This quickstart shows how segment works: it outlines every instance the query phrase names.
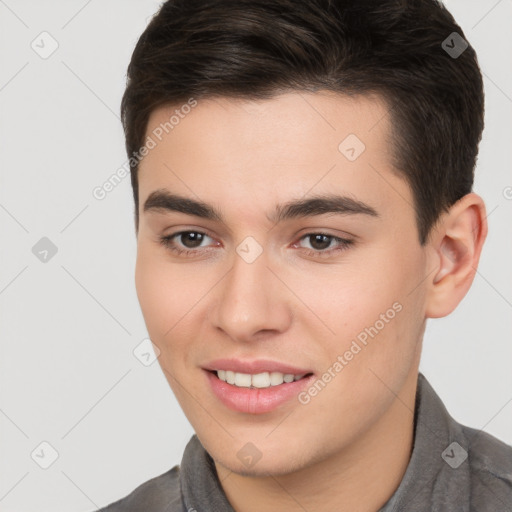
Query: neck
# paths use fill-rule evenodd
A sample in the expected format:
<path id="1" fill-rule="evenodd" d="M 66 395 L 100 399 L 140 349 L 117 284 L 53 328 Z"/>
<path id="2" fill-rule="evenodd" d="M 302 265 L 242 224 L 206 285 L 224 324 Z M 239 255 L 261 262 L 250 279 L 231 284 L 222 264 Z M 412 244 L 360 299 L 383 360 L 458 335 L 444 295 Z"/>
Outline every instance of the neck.
<path id="1" fill-rule="evenodd" d="M 389 499 L 397 489 L 407 468 L 411 456 L 414 437 L 414 412 L 417 378 L 417 372 L 412 372 L 401 391 L 383 416 L 350 446 L 322 461 L 287 475 L 258 477 L 246 476 L 233 473 L 216 462 L 216 468 L 225 494 L 236 512 L 257 512 L 275 509 L 285 512 L 311 511 L 324 512 L 335 510 L 339 512 L 377 512 Z"/>

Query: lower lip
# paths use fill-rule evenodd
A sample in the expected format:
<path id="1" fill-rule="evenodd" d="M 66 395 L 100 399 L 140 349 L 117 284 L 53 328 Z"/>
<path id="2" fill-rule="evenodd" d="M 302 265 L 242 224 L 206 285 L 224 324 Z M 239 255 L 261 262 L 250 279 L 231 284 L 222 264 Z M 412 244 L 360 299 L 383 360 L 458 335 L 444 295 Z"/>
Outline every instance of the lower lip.
<path id="1" fill-rule="evenodd" d="M 205 371 L 213 392 L 222 403 L 229 408 L 236 411 L 251 414 L 260 414 L 272 411 L 281 405 L 294 398 L 308 385 L 313 377 L 313 375 L 308 376 L 296 381 L 266 388 L 248 388 L 235 386 L 221 380 L 213 373 L 209 371 Z"/>

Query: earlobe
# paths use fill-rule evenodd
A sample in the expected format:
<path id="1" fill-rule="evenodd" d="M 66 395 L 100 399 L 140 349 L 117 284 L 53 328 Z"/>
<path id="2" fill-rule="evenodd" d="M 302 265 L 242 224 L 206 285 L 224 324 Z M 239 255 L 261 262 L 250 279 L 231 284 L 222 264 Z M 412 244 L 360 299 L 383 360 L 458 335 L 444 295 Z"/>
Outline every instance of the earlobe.
<path id="1" fill-rule="evenodd" d="M 443 317 L 451 313 L 457 306 L 469 290 L 475 275 L 482 247 L 487 234 L 487 227 L 485 206 L 481 197 L 471 192 L 453 205 L 449 212 L 442 217 L 437 228 L 435 235 L 430 243 L 437 267 L 430 282 L 426 303 L 426 317 L 431 318 Z"/>

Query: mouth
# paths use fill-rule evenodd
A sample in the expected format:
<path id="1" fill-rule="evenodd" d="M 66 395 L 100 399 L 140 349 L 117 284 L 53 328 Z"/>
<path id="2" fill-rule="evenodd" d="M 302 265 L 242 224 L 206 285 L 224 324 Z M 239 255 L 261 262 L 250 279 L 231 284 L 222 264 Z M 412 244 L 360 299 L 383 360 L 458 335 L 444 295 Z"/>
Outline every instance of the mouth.
<path id="1" fill-rule="evenodd" d="M 296 374 L 273 371 L 272 372 L 268 371 L 254 374 L 244 373 L 220 369 L 222 370 L 210 370 L 209 372 L 225 383 L 238 387 L 253 389 L 264 389 L 290 383 L 295 382 L 313 375 L 311 372 L 307 373 Z"/>
<path id="2" fill-rule="evenodd" d="M 251 364 L 230 361 L 213 363 L 209 368 L 203 368 L 210 388 L 214 395 L 219 401 L 224 406 L 233 411 L 248 414 L 259 414 L 268 413 L 286 405 L 292 406 L 295 398 L 300 405 L 298 398 L 300 392 L 310 385 L 314 378 L 314 372 L 270 362 L 259 362 Z M 246 371 L 236 371 L 242 369 Z"/>

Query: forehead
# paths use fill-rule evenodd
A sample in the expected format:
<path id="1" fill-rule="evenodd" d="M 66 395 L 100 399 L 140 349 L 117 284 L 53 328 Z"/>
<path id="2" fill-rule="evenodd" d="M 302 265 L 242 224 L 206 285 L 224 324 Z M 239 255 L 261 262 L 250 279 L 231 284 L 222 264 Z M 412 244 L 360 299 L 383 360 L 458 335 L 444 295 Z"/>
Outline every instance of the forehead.
<path id="1" fill-rule="evenodd" d="M 289 197 L 301 197 L 311 192 L 318 193 L 337 192 L 351 195 L 375 205 L 388 201 L 412 202 L 407 185 L 392 169 L 390 147 L 391 128 L 388 104 L 378 96 L 349 96 L 324 91 L 316 93 L 290 92 L 270 99 L 256 101 L 228 98 L 213 98 L 194 101 L 195 106 L 184 108 L 187 104 L 162 107 L 152 111 L 145 134 L 156 143 L 141 162 L 139 169 L 139 201 L 141 205 L 146 197 L 155 190 L 165 188 L 181 194 L 222 203 L 231 202 L 234 208 L 244 203 L 245 210 L 275 204 Z"/>
<path id="2" fill-rule="evenodd" d="M 225 97 L 194 100 L 195 106 L 191 107 L 189 102 L 156 108 L 149 116 L 146 135 L 166 139 L 173 142 L 168 135 L 173 134 L 189 140 L 216 142 L 222 146 L 239 146 L 246 143 L 245 150 L 252 153 L 263 150 L 268 154 L 273 149 L 282 150 L 284 144 L 292 143 L 295 155 L 305 142 L 307 147 L 316 147 L 323 150 L 328 149 L 338 152 L 338 144 L 349 134 L 356 135 L 364 145 L 385 143 L 389 134 L 390 122 L 388 105 L 382 97 L 375 95 L 365 95 L 349 96 L 329 91 L 312 93 L 295 91 L 282 94 L 266 100 L 251 100 Z M 385 146 L 380 145 L 379 150 L 386 150 Z"/>

